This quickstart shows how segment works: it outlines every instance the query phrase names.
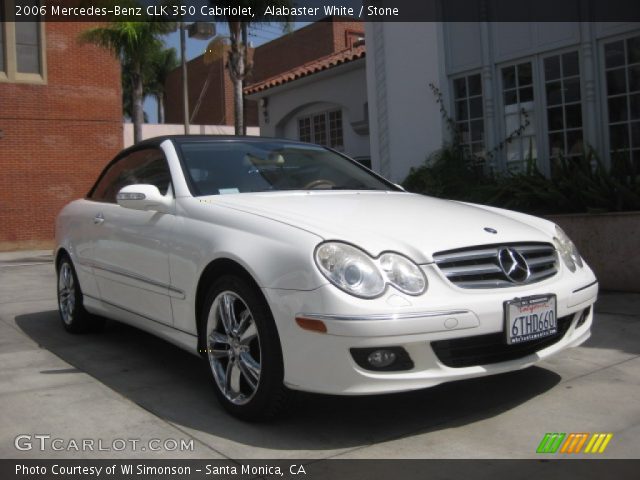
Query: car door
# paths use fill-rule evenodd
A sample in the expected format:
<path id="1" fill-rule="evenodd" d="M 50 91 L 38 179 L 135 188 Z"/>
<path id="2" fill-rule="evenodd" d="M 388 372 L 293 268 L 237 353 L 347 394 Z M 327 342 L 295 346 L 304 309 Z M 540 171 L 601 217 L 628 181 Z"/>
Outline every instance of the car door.
<path id="1" fill-rule="evenodd" d="M 171 213 L 135 210 L 117 205 L 116 198 L 118 191 L 125 186 L 135 184 L 149 184 L 157 186 L 161 193 L 173 198 L 170 173 L 164 153 L 159 148 L 141 148 L 118 159 L 107 169 L 90 195 L 93 205 L 92 247 L 91 252 L 93 269 L 101 300 L 105 303 L 167 325 L 174 324 L 170 300 L 170 280 L 168 250 L 169 239 L 175 223 L 175 216 Z"/>

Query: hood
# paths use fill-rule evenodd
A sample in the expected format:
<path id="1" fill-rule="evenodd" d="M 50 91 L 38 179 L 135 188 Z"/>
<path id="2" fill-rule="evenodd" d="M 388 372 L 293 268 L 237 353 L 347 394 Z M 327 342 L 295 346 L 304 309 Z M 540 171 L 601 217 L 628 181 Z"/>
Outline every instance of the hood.
<path id="1" fill-rule="evenodd" d="M 327 240 L 341 240 L 358 246 L 375 257 L 384 251 L 394 251 L 404 254 L 418 263 L 429 263 L 433 261 L 433 254 L 440 251 L 479 245 L 528 241 L 551 242 L 552 238 L 540 229 L 540 222 L 529 222 L 524 214 L 516 218 L 483 207 L 402 192 L 328 191 L 297 191 L 223 195 L 202 197 L 209 203 L 265 217 L 309 231 Z M 485 231 L 485 227 L 497 230 L 495 234 Z"/>

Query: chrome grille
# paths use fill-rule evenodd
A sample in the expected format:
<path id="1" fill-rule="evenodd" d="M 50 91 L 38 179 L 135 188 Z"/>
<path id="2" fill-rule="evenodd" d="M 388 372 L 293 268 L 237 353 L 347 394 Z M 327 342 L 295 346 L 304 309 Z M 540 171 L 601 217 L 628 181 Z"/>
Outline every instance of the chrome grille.
<path id="1" fill-rule="evenodd" d="M 457 286 L 463 288 L 476 288 L 474 289 L 512 287 L 516 285 L 529 284 L 544 280 L 556 274 L 558 267 L 558 259 L 555 248 L 549 243 L 514 243 L 479 246 L 439 252 L 434 255 L 435 262 L 447 279 Z M 498 252 L 504 248 L 510 248 L 521 254 L 529 267 L 530 274 L 527 280 L 521 283 L 516 283 L 509 279 L 501 267 L 498 258 Z"/>

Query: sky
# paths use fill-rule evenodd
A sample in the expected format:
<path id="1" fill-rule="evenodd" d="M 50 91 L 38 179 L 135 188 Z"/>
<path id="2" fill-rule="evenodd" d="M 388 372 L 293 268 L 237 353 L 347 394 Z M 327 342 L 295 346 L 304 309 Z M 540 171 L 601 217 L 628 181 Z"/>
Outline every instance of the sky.
<path id="1" fill-rule="evenodd" d="M 284 34 L 283 29 L 283 25 L 278 23 L 256 23 L 251 25 L 249 32 L 249 42 L 255 47 L 268 42 Z M 211 40 L 207 40 L 203 41 L 191 38 L 187 35 L 186 40 L 187 60 L 190 60 L 204 53 L 205 48 Z M 144 109 L 147 115 L 149 123 L 157 123 L 157 103 L 155 99 L 151 97 L 147 97 L 144 103 Z M 179 31 L 176 31 L 164 37 L 165 46 L 175 48 L 179 59 L 180 51 Z M 224 36 L 228 35 L 228 29 L 225 23 L 216 23 L 216 34 Z M 295 30 L 308 24 L 308 22 L 294 22 L 293 29 Z"/>

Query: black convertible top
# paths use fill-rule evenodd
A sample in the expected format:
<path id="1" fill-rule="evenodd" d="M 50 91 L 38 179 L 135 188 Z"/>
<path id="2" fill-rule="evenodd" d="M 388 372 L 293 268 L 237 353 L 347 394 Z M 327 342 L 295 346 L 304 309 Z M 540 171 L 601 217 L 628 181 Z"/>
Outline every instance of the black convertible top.
<path id="1" fill-rule="evenodd" d="M 155 137 L 143 140 L 125 149 L 118 154 L 118 157 L 128 152 L 147 147 L 158 147 L 166 140 L 170 140 L 177 144 L 196 142 L 227 142 L 231 141 L 246 142 L 253 142 L 276 141 L 292 144 L 299 144 L 310 145 L 307 143 L 295 140 L 283 138 L 256 136 L 215 135 L 205 135 L 195 134 L 193 135 L 167 135 Z"/>

